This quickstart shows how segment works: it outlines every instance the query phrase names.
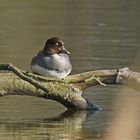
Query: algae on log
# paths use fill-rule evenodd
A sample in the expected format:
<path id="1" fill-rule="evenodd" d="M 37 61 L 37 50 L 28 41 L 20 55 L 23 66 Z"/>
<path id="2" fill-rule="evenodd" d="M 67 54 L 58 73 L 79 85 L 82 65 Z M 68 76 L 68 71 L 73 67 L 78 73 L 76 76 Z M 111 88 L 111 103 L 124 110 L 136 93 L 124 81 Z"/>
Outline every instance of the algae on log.
<path id="1" fill-rule="evenodd" d="M 122 78 L 119 77 L 123 77 L 124 80 L 125 79 L 129 79 L 128 77 L 129 70 L 127 70 L 127 77 L 123 76 L 126 70 L 124 70 L 122 74 L 121 71 L 113 70 L 104 70 L 92 71 L 73 75 L 69 76 L 63 80 L 53 79 L 48 78 L 33 74 L 19 69 L 11 64 L 0 64 L 0 70 L 3 70 L 0 74 L 0 94 L 1 96 L 10 95 L 23 95 L 36 96 L 48 99 L 51 99 L 59 102 L 69 109 L 91 109 L 96 110 L 96 106 L 95 106 L 82 97 L 82 90 L 90 86 L 102 85 L 109 84 L 113 84 L 120 83 L 121 80 L 122 82 Z M 10 72 L 4 72 L 6 71 L 12 71 Z M 139 82 L 136 84 L 140 84 Z"/>

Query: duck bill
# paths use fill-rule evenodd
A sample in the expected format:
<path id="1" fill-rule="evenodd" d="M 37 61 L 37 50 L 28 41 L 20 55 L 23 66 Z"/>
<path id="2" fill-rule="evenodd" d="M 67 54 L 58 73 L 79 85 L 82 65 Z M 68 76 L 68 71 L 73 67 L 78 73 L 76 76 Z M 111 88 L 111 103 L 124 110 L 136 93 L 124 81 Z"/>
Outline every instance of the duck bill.
<path id="1" fill-rule="evenodd" d="M 64 53 L 70 55 L 70 52 L 64 48 L 61 50 L 60 49 L 60 53 Z"/>
<path id="2" fill-rule="evenodd" d="M 68 50 L 64 49 L 64 52 L 69 55 L 70 55 L 70 52 Z"/>

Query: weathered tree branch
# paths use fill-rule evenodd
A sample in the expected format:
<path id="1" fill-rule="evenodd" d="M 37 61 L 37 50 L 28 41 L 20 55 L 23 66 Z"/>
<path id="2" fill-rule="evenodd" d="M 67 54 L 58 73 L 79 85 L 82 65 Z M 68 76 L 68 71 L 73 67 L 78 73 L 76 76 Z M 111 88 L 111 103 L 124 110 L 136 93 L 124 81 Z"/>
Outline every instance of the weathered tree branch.
<path id="1" fill-rule="evenodd" d="M 82 97 L 82 90 L 90 86 L 94 86 L 99 85 L 105 86 L 105 84 L 111 84 L 122 83 L 119 81 L 124 81 L 132 79 L 139 85 L 140 83 L 137 77 L 140 77 L 140 75 L 138 72 L 135 77 L 133 74 L 134 72 L 124 69 L 118 70 L 120 71 L 114 70 L 104 70 L 92 71 L 73 75 L 69 76 L 63 80 L 48 78 L 33 74 L 19 69 L 11 64 L 0 64 L 0 70 L 2 71 L 0 74 L 0 94 L 1 96 L 8 95 L 26 95 L 42 97 L 43 98 L 55 100 L 59 102 L 68 108 L 75 109 L 90 109 L 97 110 L 97 107 L 93 104 L 89 102 Z M 12 71 L 10 72 L 4 72 L 6 71 Z"/>
<path id="2" fill-rule="evenodd" d="M 135 72 L 131 70 L 128 69 L 130 68 L 125 67 L 127 68 L 125 68 L 118 70 L 118 74 L 116 79 L 116 83 L 118 84 L 122 84 L 134 89 L 138 91 L 140 91 L 140 73 L 139 72 Z"/>

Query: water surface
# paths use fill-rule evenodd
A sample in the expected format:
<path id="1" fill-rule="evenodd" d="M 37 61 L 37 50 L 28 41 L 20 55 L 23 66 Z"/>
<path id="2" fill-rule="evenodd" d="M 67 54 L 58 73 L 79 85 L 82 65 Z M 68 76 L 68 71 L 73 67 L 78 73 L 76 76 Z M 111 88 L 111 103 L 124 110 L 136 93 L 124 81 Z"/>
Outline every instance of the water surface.
<path id="1" fill-rule="evenodd" d="M 138 71 L 140 67 L 139 61 L 140 57 L 140 17 L 140 0 L 108 0 L 104 1 L 94 0 L 79 0 L 73 1 L 59 0 L 26 0 L 22 1 L 14 0 L 0 0 L 0 63 L 10 62 L 19 67 L 25 70 L 30 70 L 30 62 L 32 57 L 36 54 L 38 50 L 42 49 L 46 39 L 52 36 L 59 36 L 65 41 L 65 46 L 71 53 L 71 59 L 73 67 L 72 73 L 79 73 L 85 71 L 100 69 L 114 69 L 124 67 L 126 66 Z M 94 140 L 92 139 L 100 140 L 104 139 L 106 132 L 112 123 L 116 113 L 120 112 L 124 102 L 130 102 L 136 99 L 132 97 L 139 97 L 138 92 L 126 87 L 112 86 L 108 86 L 106 87 L 93 87 L 84 91 L 84 96 L 99 105 L 103 110 L 97 113 L 84 111 L 76 112 L 65 112 L 66 110 L 63 106 L 53 101 L 33 97 L 13 96 L 4 97 L 0 99 L 0 140 L 38 140 L 51 139 L 70 140 L 79 139 Z M 140 120 L 140 112 L 138 109 L 136 114 Z M 140 134 L 137 134 L 134 139 L 140 139 Z M 129 94 L 130 98 L 126 98 Z"/>

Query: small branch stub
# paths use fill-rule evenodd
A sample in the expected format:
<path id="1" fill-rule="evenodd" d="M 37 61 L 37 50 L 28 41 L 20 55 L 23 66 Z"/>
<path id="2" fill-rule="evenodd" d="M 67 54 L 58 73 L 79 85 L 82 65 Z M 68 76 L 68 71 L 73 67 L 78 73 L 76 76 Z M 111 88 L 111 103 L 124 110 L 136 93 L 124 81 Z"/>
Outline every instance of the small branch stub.
<path id="1" fill-rule="evenodd" d="M 128 78 L 130 72 L 129 68 L 125 67 L 126 68 L 119 69 L 118 72 L 116 80 L 117 85 L 118 84 L 125 84 Z"/>

